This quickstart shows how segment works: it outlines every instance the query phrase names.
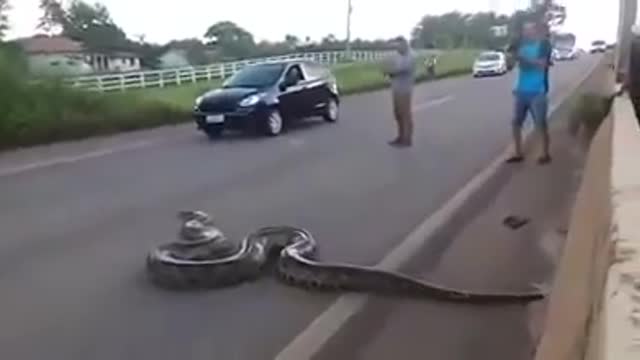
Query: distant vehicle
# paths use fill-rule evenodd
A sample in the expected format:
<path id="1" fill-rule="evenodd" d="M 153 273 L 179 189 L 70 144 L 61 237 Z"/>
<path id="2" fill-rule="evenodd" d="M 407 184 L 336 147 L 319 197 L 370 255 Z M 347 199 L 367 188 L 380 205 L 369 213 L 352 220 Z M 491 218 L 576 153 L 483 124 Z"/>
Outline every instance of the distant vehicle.
<path id="1" fill-rule="evenodd" d="M 607 50 L 607 46 L 606 42 L 601 40 L 597 40 L 592 42 L 591 45 L 590 53 L 594 54 L 595 53 L 605 53 Z"/>
<path id="2" fill-rule="evenodd" d="M 568 61 L 578 59 L 579 55 L 577 50 L 573 48 L 558 48 L 553 50 L 553 60 L 558 61 Z"/>
<path id="3" fill-rule="evenodd" d="M 576 37 L 574 34 L 565 32 L 555 32 L 551 34 L 551 43 L 553 48 L 552 59 L 555 61 L 565 61 L 572 60 L 576 59 L 579 55 L 576 46 Z"/>
<path id="4" fill-rule="evenodd" d="M 499 49 L 501 50 L 496 50 L 499 52 L 503 54 L 504 54 L 506 60 L 507 66 L 507 70 L 510 71 L 515 67 L 516 63 L 516 62 L 515 58 L 513 54 L 507 50 Z"/>
<path id="5" fill-rule="evenodd" d="M 280 61 L 246 66 L 224 83 L 222 88 L 210 91 L 196 99 L 193 114 L 198 128 L 212 138 L 219 137 L 226 128 L 251 129 L 268 136 L 278 136 L 289 121 L 321 115 L 327 122 L 337 122 L 340 102 L 336 79 L 328 68 L 319 64 L 307 61 Z"/>
<path id="6" fill-rule="evenodd" d="M 473 76 L 477 77 L 499 75 L 505 75 L 509 70 L 507 56 L 505 53 L 497 51 L 488 51 L 480 54 L 473 63 Z"/>

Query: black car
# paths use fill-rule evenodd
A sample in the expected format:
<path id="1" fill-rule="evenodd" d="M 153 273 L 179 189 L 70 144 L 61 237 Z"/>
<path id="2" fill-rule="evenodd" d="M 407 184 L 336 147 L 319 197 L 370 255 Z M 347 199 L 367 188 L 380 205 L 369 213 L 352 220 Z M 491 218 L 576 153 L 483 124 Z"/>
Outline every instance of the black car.
<path id="1" fill-rule="evenodd" d="M 193 114 L 199 129 L 212 138 L 217 137 L 227 128 L 253 130 L 268 136 L 278 136 L 290 120 L 321 116 L 328 122 L 337 122 L 339 113 L 339 95 L 336 79 L 327 67 L 308 61 L 283 61 L 249 65 L 243 68 L 224 83 L 222 88 L 210 91 L 196 99 Z"/>

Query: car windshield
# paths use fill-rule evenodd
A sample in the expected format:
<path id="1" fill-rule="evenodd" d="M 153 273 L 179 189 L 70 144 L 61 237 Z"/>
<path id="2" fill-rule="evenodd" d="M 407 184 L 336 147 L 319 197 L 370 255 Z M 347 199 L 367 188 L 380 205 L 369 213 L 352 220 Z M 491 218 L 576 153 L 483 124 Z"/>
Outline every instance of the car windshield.
<path id="1" fill-rule="evenodd" d="M 260 64 L 258 65 L 250 65 L 245 67 L 226 81 L 223 87 L 228 88 L 240 87 L 247 88 L 262 88 L 274 85 L 280 77 L 284 69 L 284 64 Z"/>
<path id="2" fill-rule="evenodd" d="M 496 61 L 500 60 L 500 55 L 495 53 L 489 53 L 485 54 L 481 54 L 478 58 L 478 61 Z"/>

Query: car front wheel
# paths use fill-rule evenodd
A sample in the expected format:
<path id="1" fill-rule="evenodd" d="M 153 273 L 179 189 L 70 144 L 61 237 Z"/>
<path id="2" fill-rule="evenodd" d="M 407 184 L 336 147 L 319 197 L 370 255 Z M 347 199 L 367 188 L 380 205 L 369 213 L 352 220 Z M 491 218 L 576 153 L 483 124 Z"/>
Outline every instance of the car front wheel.
<path id="1" fill-rule="evenodd" d="M 283 123 L 283 119 L 279 110 L 277 109 L 271 109 L 268 113 L 262 123 L 262 133 L 265 135 L 274 137 L 280 135 L 283 129 L 284 124 Z"/>
<path id="2" fill-rule="evenodd" d="M 337 122 L 339 118 L 339 106 L 338 101 L 334 98 L 330 98 L 325 108 L 325 112 L 323 116 L 324 120 L 328 122 Z"/>

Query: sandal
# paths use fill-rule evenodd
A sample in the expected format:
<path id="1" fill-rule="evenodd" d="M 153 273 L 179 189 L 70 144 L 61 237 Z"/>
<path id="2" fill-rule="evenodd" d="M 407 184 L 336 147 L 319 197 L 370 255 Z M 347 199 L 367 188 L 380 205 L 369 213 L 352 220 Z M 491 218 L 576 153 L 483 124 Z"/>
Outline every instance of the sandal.
<path id="1" fill-rule="evenodd" d="M 505 161 L 509 164 L 520 163 L 524 161 L 524 157 L 521 155 L 516 155 L 512 156 Z"/>
<path id="2" fill-rule="evenodd" d="M 541 157 L 537 159 L 537 161 L 539 165 L 544 165 L 549 164 L 552 160 L 550 156 L 549 155 L 545 155 Z"/>

